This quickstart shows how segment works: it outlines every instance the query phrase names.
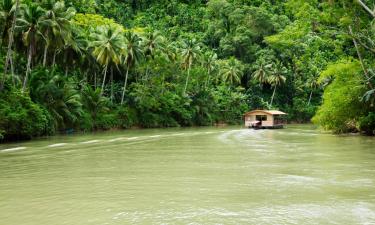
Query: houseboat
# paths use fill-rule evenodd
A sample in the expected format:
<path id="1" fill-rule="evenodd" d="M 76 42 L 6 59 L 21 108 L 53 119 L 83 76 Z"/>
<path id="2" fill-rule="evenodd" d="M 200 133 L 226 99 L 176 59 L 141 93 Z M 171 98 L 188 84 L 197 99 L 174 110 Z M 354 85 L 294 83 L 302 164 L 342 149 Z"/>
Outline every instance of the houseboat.
<path id="1" fill-rule="evenodd" d="M 283 128 L 286 122 L 285 117 L 286 113 L 280 111 L 274 110 L 255 110 L 245 113 L 244 117 L 245 121 L 245 126 L 249 128 L 260 129 L 272 129 Z"/>

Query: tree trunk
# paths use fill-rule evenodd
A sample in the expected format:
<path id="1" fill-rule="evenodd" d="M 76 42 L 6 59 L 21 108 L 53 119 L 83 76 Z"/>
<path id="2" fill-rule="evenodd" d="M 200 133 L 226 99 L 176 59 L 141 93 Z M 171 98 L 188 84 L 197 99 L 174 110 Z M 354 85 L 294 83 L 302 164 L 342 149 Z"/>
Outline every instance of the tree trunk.
<path id="1" fill-rule="evenodd" d="M 55 66 L 56 62 L 56 60 L 57 50 L 54 51 L 53 60 L 53 64 L 52 62 L 53 68 Z"/>
<path id="2" fill-rule="evenodd" d="M 270 104 L 270 106 L 272 106 L 275 94 L 277 86 L 278 85 L 275 85 L 273 93 Z"/>
<path id="3" fill-rule="evenodd" d="M 210 69 L 208 69 L 208 74 L 207 79 L 205 83 L 205 89 L 206 89 L 209 83 L 210 79 Z"/>
<path id="4" fill-rule="evenodd" d="M 110 76 L 111 84 L 111 97 L 110 98 L 112 103 L 113 101 L 114 96 L 113 81 L 113 66 L 111 66 L 111 78 Z"/>
<path id="5" fill-rule="evenodd" d="M 313 91 L 314 90 L 311 90 L 308 102 L 308 107 L 310 105 L 312 97 Z"/>
<path id="6" fill-rule="evenodd" d="M 46 65 L 47 60 L 48 46 L 50 45 L 46 44 L 44 50 L 43 63 L 43 67 L 47 66 Z"/>
<path id="7" fill-rule="evenodd" d="M 162 92 L 160 93 L 164 94 L 164 90 L 165 80 L 165 75 L 163 72 L 162 79 Z"/>
<path id="8" fill-rule="evenodd" d="M 101 95 L 103 95 L 105 84 L 106 79 L 107 71 L 108 66 L 106 65 L 104 69 L 104 73 L 102 85 L 101 90 Z"/>
<path id="9" fill-rule="evenodd" d="M 123 104 L 124 100 L 125 93 L 127 84 L 129 70 L 129 66 L 128 64 L 125 78 L 123 91 L 121 101 L 121 106 Z"/>
<path id="10" fill-rule="evenodd" d="M 19 6 L 20 0 L 17 0 L 16 3 L 16 8 L 13 16 L 11 30 L 10 30 L 8 43 L 7 52 L 4 68 L 4 72 L 3 77 L 0 82 L 0 91 L 2 91 L 4 86 L 5 80 L 8 72 L 8 68 L 10 61 L 11 56 L 12 58 L 12 47 L 14 39 L 14 36 L 13 36 L 15 28 L 16 20 L 19 9 Z"/>
<path id="11" fill-rule="evenodd" d="M 31 72 L 31 68 L 32 54 L 32 46 L 30 43 L 28 55 L 27 67 L 26 74 L 24 80 L 22 90 L 22 94 L 26 89 L 26 87 L 28 79 L 29 73 Z"/>
<path id="12" fill-rule="evenodd" d="M 185 86 L 184 90 L 183 95 L 185 95 L 187 88 L 190 74 L 190 66 L 189 64 L 188 70 L 188 74 L 186 80 Z"/>
<path id="13" fill-rule="evenodd" d="M 68 51 L 65 51 L 64 54 L 65 70 L 65 75 L 67 78 L 68 74 Z"/>
<path id="14" fill-rule="evenodd" d="M 149 65 L 147 65 L 146 70 L 145 81 L 148 81 L 149 67 Z"/>
<path id="15" fill-rule="evenodd" d="M 95 70 L 94 75 L 94 87 L 96 90 L 97 86 L 97 73 Z"/>
<path id="16" fill-rule="evenodd" d="M 10 58 L 10 65 L 11 69 L 12 81 L 14 87 L 16 86 L 15 79 L 14 65 L 13 60 L 14 56 L 13 56 L 11 57 Z M 13 50 L 12 53 L 13 54 L 14 54 Z"/>

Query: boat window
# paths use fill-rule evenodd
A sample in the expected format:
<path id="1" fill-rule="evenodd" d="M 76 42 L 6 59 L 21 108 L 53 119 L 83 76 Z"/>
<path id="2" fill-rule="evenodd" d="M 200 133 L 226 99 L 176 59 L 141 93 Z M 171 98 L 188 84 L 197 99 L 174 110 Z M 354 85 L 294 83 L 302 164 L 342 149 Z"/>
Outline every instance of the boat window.
<path id="1" fill-rule="evenodd" d="M 267 115 L 256 115 L 256 120 L 259 121 L 267 121 Z"/>

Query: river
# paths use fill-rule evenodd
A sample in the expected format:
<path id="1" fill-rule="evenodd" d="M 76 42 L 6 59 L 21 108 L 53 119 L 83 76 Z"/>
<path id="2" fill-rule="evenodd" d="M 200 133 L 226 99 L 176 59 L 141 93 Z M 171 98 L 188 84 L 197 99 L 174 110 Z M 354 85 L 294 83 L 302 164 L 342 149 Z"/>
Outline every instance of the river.
<path id="1" fill-rule="evenodd" d="M 252 130 L 239 127 L 209 128 L 186 128 L 131 130 L 80 135 L 60 136 L 26 142 L 0 145 L 0 225 L 73 225 L 142 224 L 375 224 L 375 138 L 349 135 L 337 136 L 317 130 L 308 125 L 293 125 L 281 130 Z"/>

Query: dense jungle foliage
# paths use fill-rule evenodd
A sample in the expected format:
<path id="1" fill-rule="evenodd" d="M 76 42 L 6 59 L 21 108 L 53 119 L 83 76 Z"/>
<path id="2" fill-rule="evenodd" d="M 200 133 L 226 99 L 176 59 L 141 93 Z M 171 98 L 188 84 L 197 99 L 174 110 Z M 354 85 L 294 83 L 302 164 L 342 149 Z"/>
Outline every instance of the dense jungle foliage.
<path id="1" fill-rule="evenodd" d="M 374 69 L 375 31 L 373 1 L 366 0 L 167 0 L 1 0 L 0 9 L 1 34 L 0 71 L 0 139 L 8 140 L 27 138 L 59 132 L 85 131 L 103 129 L 138 127 L 165 127 L 240 123 L 245 111 L 256 108 L 279 109 L 287 112 L 290 121 L 307 122 L 311 120 L 325 128 L 337 133 L 357 131 L 373 134 L 375 130 L 375 73 Z"/>

